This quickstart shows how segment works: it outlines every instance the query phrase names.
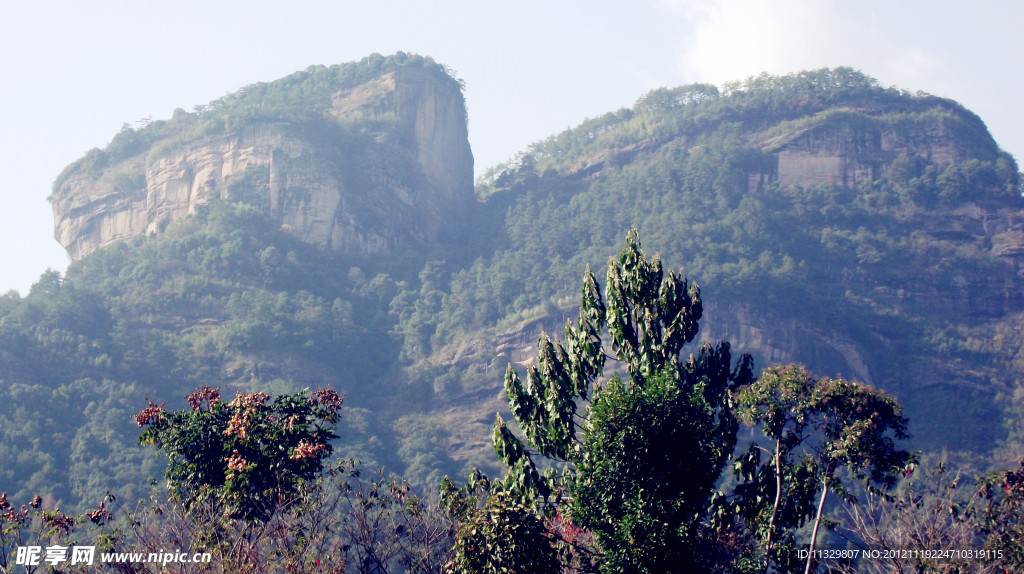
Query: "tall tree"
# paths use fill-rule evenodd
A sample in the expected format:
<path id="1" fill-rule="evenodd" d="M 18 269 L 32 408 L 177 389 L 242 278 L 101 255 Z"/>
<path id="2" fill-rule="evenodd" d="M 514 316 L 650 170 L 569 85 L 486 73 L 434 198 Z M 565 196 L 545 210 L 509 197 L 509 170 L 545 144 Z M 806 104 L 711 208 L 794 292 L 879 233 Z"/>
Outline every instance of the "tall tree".
<path id="1" fill-rule="evenodd" d="M 729 408 L 729 393 L 753 380 L 750 357 L 743 354 L 734 367 L 728 342 L 701 346 L 694 357 L 680 358 L 682 347 L 696 338 L 702 307 L 699 287 L 688 283 L 681 272 L 664 274 L 659 257 L 644 257 L 636 229 L 631 229 L 619 257 L 609 260 L 604 298 L 589 267 L 584 276 L 579 318 L 566 324 L 564 345 L 542 335 L 538 344 L 538 366 L 529 368 L 524 382 L 510 364 L 504 376 L 511 412 L 526 441 L 513 434 L 499 415 L 492 440 L 499 458 L 509 467 L 503 487 L 531 503 L 564 501 L 578 525 L 593 531 L 605 554 L 602 567 L 607 572 L 689 572 L 702 556 L 701 525 L 708 516 L 716 482 L 735 447 L 737 423 Z M 602 386 L 606 357 L 615 359 L 627 378 L 616 374 Z M 542 459 L 548 470 L 539 470 Z M 608 342 L 601 340 L 606 328 Z"/>

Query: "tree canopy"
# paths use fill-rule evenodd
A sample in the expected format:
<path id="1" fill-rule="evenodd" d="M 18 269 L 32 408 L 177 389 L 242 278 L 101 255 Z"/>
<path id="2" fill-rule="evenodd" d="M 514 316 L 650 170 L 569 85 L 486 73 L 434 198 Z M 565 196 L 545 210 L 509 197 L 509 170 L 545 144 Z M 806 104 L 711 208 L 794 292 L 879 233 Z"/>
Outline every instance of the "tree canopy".
<path id="1" fill-rule="evenodd" d="M 136 417 L 137 426 L 144 429 L 139 438 L 140 443 L 153 446 L 166 455 L 169 463 L 165 474 L 172 493 L 188 507 L 213 500 L 232 514 L 246 519 L 265 520 L 281 505 L 286 506 L 292 502 L 301 483 L 316 478 L 323 469 L 323 461 L 331 455 L 333 448 L 329 441 L 337 437 L 333 430 L 342 405 L 342 398 L 331 389 L 280 395 L 272 399 L 265 393 L 238 393 L 231 402 L 221 401 L 219 388 L 202 387 L 186 397 L 191 410 L 167 411 L 151 402 Z"/>
<path id="2" fill-rule="evenodd" d="M 530 502 L 568 496 L 572 518 L 579 526 L 592 530 L 606 554 L 605 571 L 655 572 L 686 571 L 699 562 L 702 552 L 701 528 L 709 512 L 715 485 L 735 446 L 737 423 L 729 410 L 729 393 L 753 380 L 750 357 L 744 355 L 733 365 L 729 344 L 702 345 L 695 356 L 680 358 L 681 349 L 696 338 L 702 307 L 699 288 L 674 271 L 664 275 L 659 257 L 645 258 L 636 229 L 630 231 L 619 257 L 610 259 L 604 296 L 589 268 L 584 278 L 579 317 L 566 325 L 564 345 L 542 336 L 538 344 L 538 367 L 529 366 L 524 383 L 510 364 L 506 372 L 505 385 L 513 418 L 523 431 L 525 442 L 516 437 L 499 417 L 495 427 L 494 445 L 500 459 L 509 467 L 503 486 Z M 606 357 L 617 360 L 629 379 L 614 375 L 609 382 L 601 383 Z M 538 456 L 555 464 L 542 472 Z M 601 342 L 605 328 L 610 343 Z"/>

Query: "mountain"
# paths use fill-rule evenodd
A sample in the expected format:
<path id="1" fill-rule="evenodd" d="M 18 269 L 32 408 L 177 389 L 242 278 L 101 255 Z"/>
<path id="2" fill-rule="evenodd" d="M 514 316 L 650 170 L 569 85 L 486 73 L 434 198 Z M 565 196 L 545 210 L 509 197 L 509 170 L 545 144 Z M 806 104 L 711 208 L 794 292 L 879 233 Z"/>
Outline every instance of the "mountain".
<path id="1" fill-rule="evenodd" d="M 1021 304 L 1021 187 L 1016 162 L 998 147 L 979 118 L 951 100 L 885 88 L 857 71 L 842 68 L 775 77 L 765 75 L 719 89 L 704 85 L 654 90 L 630 109 L 611 113 L 539 142 L 512 161 L 488 170 L 478 182 L 478 192 L 505 223 L 506 236 L 493 252 L 453 275 L 449 299 L 437 314 L 433 348 L 448 344 L 446 359 L 467 365 L 491 363 L 496 350 L 512 361 L 528 361 L 540 331 L 557 334 L 565 317 L 573 315 L 574 288 L 586 263 L 596 267 L 617 249 L 626 228 L 636 225 L 648 251 L 658 251 L 668 266 L 681 266 L 706 292 L 702 334 L 707 341 L 726 337 L 736 349 L 753 353 L 759 365 L 799 360 L 820 373 L 860 379 L 896 394 L 904 402 L 919 447 L 985 453 L 1019 439 L 1019 332 Z"/>
<path id="2" fill-rule="evenodd" d="M 55 236 L 74 261 L 112 243 L 143 234 L 159 232 L 213 198 L 247 202 L 261 207 L 273 220 L 306 241 L 325 244 L 336 250 L 385 254 L 437 242 L 452 211 L 466 208 L 473 197 L 473 159 L 467 138 L 466 112 L 460 84 L 434 62 L 402 55 L 389 60 L 379 56 L 354 65 L 312 67 L 271 84 L 253 84 L 192 114 L 178 110 L 170 120 L 154 122 L 137 131 L 126 125 L 105 150 L 94 150 L 60 174 L 50 198 L 55 218 Z"/>
<path id="3" fill-rule="evenodd" d="M 753 354 L 758 368 L 777 362 L 801 361 L 819 373 L 860 379 L 893 392 L 905 405 L 918 448 L 963 452 L 986 464 L 1019 446 L 1021 399 L 1024 212 L 1017 164 L 993 140 L 981 119 L 953 101 L 879 86 L 872 78 L 846 68 L 753 78 L 724 86 L 694 85 L 654 90 L 629 109 L 618 110 L 538 142 L 508 162 L 487 169 L 474 186 L 460 83 L 431 59 L 398 53 L 328 68 L 315 67 L 271 83 L 253 85 L 200 109 L 119 133 L 105 149 L 92 151 L 57 177 L 52 197 L 58 238 L 75 261 L 64 276 L 47 272 L 26 296 L 0 296 L 0 486 L 25 499 L 38 492 L 67 503 L 96 500 L 109 489 L 132 501 L 161 470 L 153 455 L 138 448 L 131 415 L 151 400 L 184 409 L 184 396 L 201 384 L 233 391 L 281 392 L 329 385 L 347 396 L 338 450 L 426 485 L 475 465 L 495 469 L 489 442 L 495 410 L 505 410 L 500 374 L 508 363 L 529 365 L 538 333 L 557 333 L 575 310 L 580 279 L 588 263 L 597 273 L 635 225 L 646 249 L 702 286 L 705 311 L 701 335 Z"/>

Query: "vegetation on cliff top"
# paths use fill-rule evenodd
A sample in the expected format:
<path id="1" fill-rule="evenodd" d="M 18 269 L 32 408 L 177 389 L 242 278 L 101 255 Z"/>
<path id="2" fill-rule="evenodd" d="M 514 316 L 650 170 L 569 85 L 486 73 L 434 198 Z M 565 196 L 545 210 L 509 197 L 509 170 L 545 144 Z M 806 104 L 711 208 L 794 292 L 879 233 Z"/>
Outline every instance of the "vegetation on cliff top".
<path id="1" fill-rule="evenodd" d="M 800 72 L 784 76 L 762 75 L 723 85 L 721 89 L 709 84 L 697 84 L 655 89 L 639 99 L 632 109 L 623 109 L 587 120 L 578 126 L 534 143 L 510 161 L 488 168 L 478 180 L 481 194 L 487 195 L 509 187 L 531 173 L 543 174 L 552 168 L 563 175 L 590 168 L 606 160 L 613 164 L 626 160 L 640 148 L 660 145 L 669 140 L 725 132 L 750 141 L 755 148 L 772 148 L 771 143 L 832 120 L 858 123 L 872 123 L 922 135 L 942 125 L 970 157 L 1000 163 L 1006 192 L 1014 192 L 1018 182 L 1015 162 L 1012 157 L 1000 150 L 980 118 L 954 101 L 919 92 L 914 94 L 895 88 L 884 88 L 874 79 L 848 67 Z"/>
<path id="2" fill-rule="evenodd" d="M 150 121 L 136 127 L 126 124 L 104 149 L 94 148 L 62 171 L 53 184 L 54 193 L 58 192 L 64 182 L 78 173 L 96 177 L 105 168 L 134 157 L 143 157 L 149 162 L 175 148 L 211 137 L 236 134 L 245 129 L 264 124 L 286 123 L 303 126 L 338 122 L 329 115 L 333 94 L 356 87 L 383 74 L 402 68 L 422 69 L 461 92 L 464 86 L 451 69 L 427 57 L 399 52 L 389 56 L 374 54 L 359 61 L 329 66 L 313 66 L 275 81 L 251 84 L 206 105 L 196 105 L 191 113 L 178 107 L 169 120 Z"/>

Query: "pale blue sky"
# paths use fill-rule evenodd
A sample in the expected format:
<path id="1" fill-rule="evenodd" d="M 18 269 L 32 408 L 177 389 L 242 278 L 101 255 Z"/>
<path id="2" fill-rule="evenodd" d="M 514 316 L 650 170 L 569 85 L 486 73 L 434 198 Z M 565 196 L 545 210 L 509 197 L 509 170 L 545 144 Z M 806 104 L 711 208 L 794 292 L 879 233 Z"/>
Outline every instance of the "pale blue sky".
<path id="1" fill-rule="evenodd" d="M 328 65 L 401 50 L 428 55 L 454 69 L 466 83 L 471 139 L 478 173 L 536 141 L 591 117 L 629 105 L 650 89 L 699 81 L 719 84 L 767 71 L 780 74 L 827 66 L 852 65 L 884 83 L 956 99 L 983 117 L 1003 149 L 1024 157 L 1024 120 L 1020 108 L 1024 93 L 1024 49 L 1019 39 L 1024 3 L 871 0 L 854 3 L 817 0 L 654 0 L 630 2 L 583 1 L 392 2 L 224 1 L 124 2 L 90 0 L 86 2 L 4 3 L 0 51 L 0 172 L 4 181 L 0 191 L 0 292 L 15 288 L 24 293 L 47 267 L 64 270 L 67 260 L 62 248 L 52 239 L 52 213 L 45 199 L 57 173 L 92 147 L 103 147 L 125 122 L 168 118 L 175 107 L 190 109 L 253 82 L 273 80 L 313 64 Z"/>

